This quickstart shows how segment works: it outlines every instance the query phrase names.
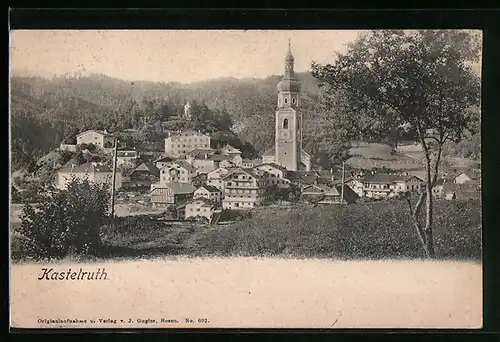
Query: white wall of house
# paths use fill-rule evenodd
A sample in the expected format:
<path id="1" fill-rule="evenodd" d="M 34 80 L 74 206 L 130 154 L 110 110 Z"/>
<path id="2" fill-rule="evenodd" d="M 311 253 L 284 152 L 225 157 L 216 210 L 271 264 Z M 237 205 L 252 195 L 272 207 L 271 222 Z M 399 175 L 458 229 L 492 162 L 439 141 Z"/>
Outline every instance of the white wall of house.
<path id="1" fill-rule="evenodd" d="M 62 144 L 61 142 L 59 149 L 61 151 L 65 151 L 76 152 L 77 148 L 77 145 L 71 144 Z"/>
<path id="2" fill-rule="evenodd" d="M 199 198 L 203 198 L 216 202 L 220 202 L 222 199 L 222 193 L 220 192 L 211 192 L 203 187 L 201 187 L 194 191 L 194 199 Z"/>
<path id="3" fill-rule="evenodd" d="M 468 181 L 472 180 L 466 175 L 467 174 L 461 173 L 454 179 L 454 183 L 459 184 L 463 184 L 467 181 Z"/>
<path id="4" fill-rule="evenodd" d="M 161 169 L 160 170 L 160 182 L 163 183 L 179 182 L 184 183 L 192 183 L 193 176 L 196 176 L 196 170 L 189 170 L 175 163 L 173 163 Z"/>
<path id="5" fill-rule="evenodd" d="M 95 145 L 99 148 L 104 148 L 108 144 L 113 144 L 113 140 L 114 140 L 112 136 L 91 130 L 84 132 L 76 137 L 77 139 L 77 145 L 84 144 L 90 144 L 90 143 Z"/>
<path id="6" fill-rule="evenodd" d="M 210 136 L 204 134 L 198 133 L 189 134 L 185 133 L 180 133 L 171 136 L 165 139 L 165 154 L 176 157 L 186 153 L 195 149 L 206 149 L 210 148 Z"/>
<path id="7" fill-rule="evenodd" d="M 185 218 L 187 219 L 191 217 L 201 216 L 206 217 L 210 222 L 211 220 L 214 212 L 213 208 L 206 206 L 203 201 L 194 201 L 186 204 L 185 213 Z"/>
<path id="8" fill-rule="evenodd" d="M 66 189 L 68 184 L 70 183 L 73 178 L 81 180 L 87 179 L 90 183 L 91 182 L 102 184 L 108 184 L 111 188 L 112 182 L 112 172 L 98 172 L 94 173 L 74 172 L 58 172 L 56 180 L 56 187 L 60 189 Z M 115 178 L 115 190 L 121 189 L 123 178 L 118 171 Z"/>

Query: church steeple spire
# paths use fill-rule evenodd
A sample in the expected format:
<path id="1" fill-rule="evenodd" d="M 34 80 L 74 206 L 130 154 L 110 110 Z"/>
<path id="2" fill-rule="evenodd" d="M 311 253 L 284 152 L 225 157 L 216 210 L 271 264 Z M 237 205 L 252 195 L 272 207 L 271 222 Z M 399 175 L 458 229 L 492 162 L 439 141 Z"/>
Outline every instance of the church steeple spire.
<path id="1" fill-rule="evenodd" d="M 285 68 L 284 79 L 289 79 L 293 78 L 294 74 L 293 65 L 294 67 L 294 58 L 291 51 L 291 43 L 289 38 L 288 40 L 288 50 L 285 59 Z"/>
<path id="2" fill-rule="evenodd" d="M 285 70 L 282 79 L 278 84 L 277 88 L 279 92 L 283 94 L 286 93 L 300 93 L 300 84 L 295 75 L 294 70 L 294 58 L 291 51 L 291 43 L 289 38 L 288 43 L 288 49 L 287 53 L 285 57 Z M 291 105 L 296 103 L 285 102 L 281 103 Z"/>

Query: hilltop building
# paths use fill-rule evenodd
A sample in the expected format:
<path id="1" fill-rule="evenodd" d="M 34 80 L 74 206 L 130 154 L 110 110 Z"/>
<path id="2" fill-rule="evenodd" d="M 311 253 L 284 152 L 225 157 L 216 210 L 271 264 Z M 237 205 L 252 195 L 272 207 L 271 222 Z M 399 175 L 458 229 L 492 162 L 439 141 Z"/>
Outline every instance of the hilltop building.
<path id="1" fill-rule="evenodd" d="M 285 60 L 285 71 L 282 80 L 277 84 L 278 98 L 275 125 L 275 146 L 263 154 L 263 163 L 275 163 L 281 165 L 290 171 L 306 170 L 310 170 L 311 166 L 311 156 L 302 149 L 302 130 L 303 122 L 302 118 L 300 90 L 301 86 L 294 72 L 294 58 L 291 52 L 290 41 L 288 51 Z"/>
<path id="2" fill-rule="evenodd" d="M 210 136 L 202 133 L 189 130 L 186 131 L 178 132 L 173 134 L 169 133 L 169 137 L 165 139 L 165 155 L 172 157 L 178 157 L 191 151 L 195 149 L 210 149 Z"/>
<path id="3" fill-rule="evenodd" d="M 114 137 L 106 131 L 94 130 L 88 130 L 81 133 L 76 136 L 77 145 L 86 144 L 94 144 L 97 148 L 102 149 L 109 148 L 113 148 L 114 144 Z"/>

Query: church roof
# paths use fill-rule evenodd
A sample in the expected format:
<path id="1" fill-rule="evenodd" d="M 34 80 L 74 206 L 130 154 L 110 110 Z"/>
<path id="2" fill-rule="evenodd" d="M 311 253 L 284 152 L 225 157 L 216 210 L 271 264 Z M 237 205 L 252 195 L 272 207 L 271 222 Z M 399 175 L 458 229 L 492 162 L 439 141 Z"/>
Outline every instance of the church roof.
<path id="1" fill-rule="evenodd" d="M 263 153 L 263 156 L 274 156 L 275 154 L 275 148 L 273 145 L 273 147 L 267 150 Z"/>

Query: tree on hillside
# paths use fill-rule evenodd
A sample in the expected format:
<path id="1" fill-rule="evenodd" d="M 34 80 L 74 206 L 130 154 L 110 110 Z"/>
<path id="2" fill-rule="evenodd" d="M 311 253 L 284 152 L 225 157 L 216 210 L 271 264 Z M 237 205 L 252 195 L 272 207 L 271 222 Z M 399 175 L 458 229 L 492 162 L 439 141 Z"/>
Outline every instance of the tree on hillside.
<path id="1" fill-rule="evenodd" d="M 109 192 L 106 185 L 100 185 L 84 180 L 74 179 L 65 191 L 52 188 L 45 191 L 42 200 L 37 205 L 26 204 L 23 209 L 20 232 L 29 242 L 26 248 L 24 257 L 32 257 L 36 259 L 47 258 L 62 258 L 68 255 L 95 254 L 101 246 L 100 228 L 107 222 L 107 216 L 109 201 Z"/>
<path id="2" fill-rule="evenodd" d="M 464 131 L 469 130 L 477 118 L 471 114 L 470 108 L 479 104 L 480 98 L 480 81 L 469 64 L 478 60 L 480 52 L 480 39 L 468 31 L 450 30 L 416 30 L 412 31 L 392 30 L 377 30 L 362 35 L 348 47 L 347 53 L 338 55 L 334 63 L 325 65 L 312 63 L 313 75 L 320 81 L 320 85 L 328 84 L 331 89 L 341 89 L 345 91 L 350 105 L 361 109 L 368 117 L 382 124 L 388 129 L 406 125 L 413 134 L 413 138 L 423 146 L 427 176 L 425 186 L 414 207 L 409 200 L 412 221 L 427 257 L 434 257 L 433 232 L 433 212 L 432 189 L 437 181 L 443 146 L 447 140 L 461 141 Z M 420 221 L 420 212 L 425 201 L 425 222 Z M 351 111 L 350 115 L 357 115 Z"/>

